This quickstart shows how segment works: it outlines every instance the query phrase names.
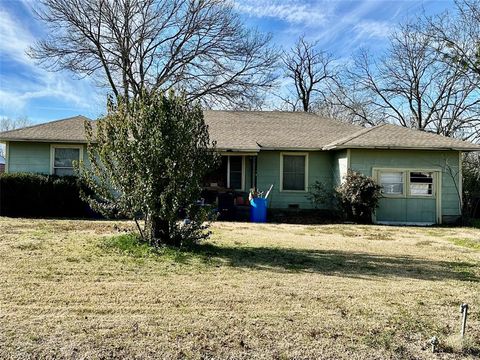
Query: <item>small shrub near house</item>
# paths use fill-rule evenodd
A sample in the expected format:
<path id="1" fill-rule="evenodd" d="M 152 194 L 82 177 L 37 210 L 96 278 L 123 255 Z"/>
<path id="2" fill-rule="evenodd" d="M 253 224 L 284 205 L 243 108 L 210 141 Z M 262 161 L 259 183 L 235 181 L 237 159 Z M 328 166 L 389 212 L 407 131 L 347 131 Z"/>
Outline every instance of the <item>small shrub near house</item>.
<path id="1" fill-rule="evenodd" d="M 13 174 L 0 174 L 0 216 L 22 217 L 91 217 L 95 215 L 86 202 L 82 201 L 80 197 L 80 183 L 78 179 L 72 176 L 59 177 L 52 175 L 31 174 L 23 173 L 17 173 Z"/>
<path id="2" fill-rule="evenodd" d="M 333 202 L 339 213 L 349 220 L 364 223 L 370 223 L 372 220 L 372 214 L 378 205 L 378 202 L 381 197 L 380 187 L 373 179 L 355 171 L 349 170 L 342 184 L 334 189 L 330 188 L 324 184 L 318 181 L 310 187 L 309 198 L 316 208 Z"/>
<path id="3" fill-rule="evenodd" d="M 381 197 L 381 187 L 372 178 L 351 170 L 348 170 L 347 174 L 344 179 L 343 183 L 335 189 L 337 199 L 341 208 L 344 212 L 347 218 L 351 220 L 363 223 L 372 223 L 372 215 L 376 208 Z"/>

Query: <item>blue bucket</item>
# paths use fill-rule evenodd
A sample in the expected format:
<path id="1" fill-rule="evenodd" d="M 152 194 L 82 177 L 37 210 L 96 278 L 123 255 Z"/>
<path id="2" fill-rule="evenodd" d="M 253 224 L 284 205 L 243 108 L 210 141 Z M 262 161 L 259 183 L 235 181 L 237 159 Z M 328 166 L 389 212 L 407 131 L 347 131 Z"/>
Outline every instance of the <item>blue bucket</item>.
<path id="1" fill-rule="evenodd" d="M 250 213 L 250 218 L 251 222 L 260 223 L 265 223 L 267 219 L 267 206 L 268 202 L 267 199 L 263 198 L 252 198 L 250 201 L 251 206 Z"/>

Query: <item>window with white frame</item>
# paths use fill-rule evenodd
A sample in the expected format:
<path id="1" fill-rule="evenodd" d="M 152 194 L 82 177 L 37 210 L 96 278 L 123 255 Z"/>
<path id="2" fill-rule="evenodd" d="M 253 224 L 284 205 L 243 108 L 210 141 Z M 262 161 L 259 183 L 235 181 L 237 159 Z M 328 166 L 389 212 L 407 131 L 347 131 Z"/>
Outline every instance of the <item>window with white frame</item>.
<path id="1" fill-rule="evenodd" d="M 306 171 L 307 155 L 282 155 L 282 190 L 297 191 L 305 191 L 307 186 L 306 181 Z"/>
<path id="2" fill-rule="evenodd" d="M 433 196 L 434 192 L 433 186 L 434 182 L 434 176 L 433 172 L 415 172 L 411 171 L 409 176 L 410 176 L 409 180 L 410 184 L 410 196 Z"/>
<path id="3" fill-rule="evenodd" d="M 386 195 L 390 195 L 397 196 L 404 194 L 404 172 L 398 171 L 381 171 L 379 178 L 380 185 L 382 188 L 382 193 Z"/>
<path id="4" fill-rule="evenodd" d="M 77 162 L 80 160 L 81 152 L 81 147 L 68 147 L 56 146 L 52 148 L 53 161 L 52 166 L 52 173 L 56 175 L 63 176 L 74 175 L 74 169 L 73 165 L 74 161 Z"/>

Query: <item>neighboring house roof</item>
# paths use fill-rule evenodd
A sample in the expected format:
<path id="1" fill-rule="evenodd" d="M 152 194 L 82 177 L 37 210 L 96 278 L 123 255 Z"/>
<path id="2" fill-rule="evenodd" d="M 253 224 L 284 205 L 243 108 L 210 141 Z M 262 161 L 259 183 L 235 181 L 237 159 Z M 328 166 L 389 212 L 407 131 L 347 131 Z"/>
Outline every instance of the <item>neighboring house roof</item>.
<path id="1" fill-rule="evenodd" d="M 369 128 L 364 128 L 357 126 L 307 113 L 297 112 L 253 111 L 211 111 L 204 111 L 205 120 L 208 125 L 211 139 L 217 141 L 217 149 L 224 151 L 250 151 L 255 152 L 261 150 L 322 150 L 354 148 L 389 149 L 449 149 L 467 151 L 480 151 L 480 146 L 467 142 L 430 133 L 406 128 L 389 124 L 385 124 Z M 86 142 L 84 124 L 85 120 L 94 121 L 82 116 L 78 116 L 29 127 L 0 133 L 0 141 L 27 141 L 50 142 L 81 143 Z"/>

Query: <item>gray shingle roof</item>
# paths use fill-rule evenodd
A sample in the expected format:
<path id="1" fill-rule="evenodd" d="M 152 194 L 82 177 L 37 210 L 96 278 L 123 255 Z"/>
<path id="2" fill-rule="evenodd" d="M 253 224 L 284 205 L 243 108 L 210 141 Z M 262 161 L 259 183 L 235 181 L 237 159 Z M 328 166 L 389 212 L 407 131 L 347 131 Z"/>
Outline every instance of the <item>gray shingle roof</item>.
<path id="1" fill-rule="evenodd" d="M 352 135 L 344 137 L 325 146 L 324 149 L 368 148 L 375 149 L 423 149 L 476 151 L 480 151 L 480 145 L 427 132 L 415 130 L 391 124 L 383 124 L 370 128 L 363 129 Z"/>
<path id="2" fill-rule="evenodd" d="M 0 141 L 28 141 L 51 142 L 82 143 L 86 142 L 84 122 L 86 121 L 93 121 L 88 118 L 80 115 L 77 116 L 41 124 L 4 132 L 0 132 Z"/>
<path id="3" fill-rule="evenodd" d="M 428 149 L 450 149 L 468 151 L 480 151 L 480 145 L 474 144 L 429 133 L 405 128 L 389 124 L 380 125 L 372 128 L 364 128 L 311 114 L 298 112 L 246 111 L 204 111 L 205 120 L 209 127 L 211 139 L 216 140 L 218 150 L 247 151 L 272 150 L 322 150 L 352 148 Z M 83 116 L 76 116 L 70 118 L 59 120 L 15 130 L 0 133 L 0 141 L 28 141 L 49 142 L 82 143 L 86 141 L 85 136 L 84 122 L 91 120 Z"/>
<path id="4" fill-rule="evenodd" d="M 248 149 L 252 150 L 269 149 L 296 149 L 300 150 L 319 149 L 337 139 L 339 134 L 352 134 L 361 129 L 360 127 L 306 113 L 297 112 L 235 111 L 205 111 L 204 115 L 212 138 L 216 140 L 218 149 Z"/>

